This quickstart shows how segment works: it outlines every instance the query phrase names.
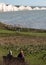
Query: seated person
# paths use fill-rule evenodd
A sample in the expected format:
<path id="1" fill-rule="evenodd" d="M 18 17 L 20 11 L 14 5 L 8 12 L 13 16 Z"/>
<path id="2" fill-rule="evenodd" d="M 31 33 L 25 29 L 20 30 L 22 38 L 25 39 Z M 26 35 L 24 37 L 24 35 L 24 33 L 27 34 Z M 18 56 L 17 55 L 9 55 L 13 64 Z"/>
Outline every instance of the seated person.
<path id="1" fill-rule="evenodd" d="M 12 51 L 10 49 L 9 52 L 7 56 L 7 58 L 11 59 L 13 56 L 12 55 Z"/>
<path id="2" fill-rule="evenodd" d="M 20 50 L 20 54 L 19 52 L 18 57 L 19 58 L 24 60 L 24 55 L 23 50 Z"/>

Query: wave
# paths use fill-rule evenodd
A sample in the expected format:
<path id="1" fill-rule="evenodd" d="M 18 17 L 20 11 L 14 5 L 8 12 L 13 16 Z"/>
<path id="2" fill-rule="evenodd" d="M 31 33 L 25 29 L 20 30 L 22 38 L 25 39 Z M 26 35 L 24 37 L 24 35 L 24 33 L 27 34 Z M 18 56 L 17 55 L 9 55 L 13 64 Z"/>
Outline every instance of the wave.
<path id="1" fill-rule="evenodd" d="M 2 3 L 0 3 L 0 12 L 4 12 L 11 11 L 17 11 L 28 10 L 46 10 L 46 7 L 43 7 L 39 8 L 41 7 L 36 7 L 32 8 L 31 6 L 20 6 L 18 7 L 14 5 L 9 5 Z"/>

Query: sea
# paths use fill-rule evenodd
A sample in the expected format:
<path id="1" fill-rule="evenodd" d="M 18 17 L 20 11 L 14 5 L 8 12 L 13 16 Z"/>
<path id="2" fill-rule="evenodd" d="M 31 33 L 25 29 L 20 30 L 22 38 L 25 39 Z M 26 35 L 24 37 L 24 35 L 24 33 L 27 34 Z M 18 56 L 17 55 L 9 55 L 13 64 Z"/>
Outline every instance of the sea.
<path id="1" fill-rule="evenodd" d="M 17 26 L 23 27 L 26 28 L 24 27 L 28 28 L 41 29 L 45 29 L 46 31 L 46 10 L 30 10 L 32 11 L 27 10 L 23 11 L 25 10 L 21 11 L 17 11 L 9 12 L 0 12 L 0 22 L 4 22 L 3 23 L 12 25 Z"/>

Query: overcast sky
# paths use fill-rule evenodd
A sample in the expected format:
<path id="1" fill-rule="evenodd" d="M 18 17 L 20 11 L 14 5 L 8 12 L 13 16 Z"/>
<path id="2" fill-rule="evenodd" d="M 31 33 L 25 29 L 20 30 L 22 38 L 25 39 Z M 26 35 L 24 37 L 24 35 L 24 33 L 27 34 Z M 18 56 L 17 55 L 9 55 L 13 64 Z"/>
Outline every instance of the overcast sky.
<path id="1" fill-rule="evenodd" d="M 23 5 L 36 6 L 46 6 L 46 0 L 0 0 L 0 3 L 3 3 L 16 5 Z"/>

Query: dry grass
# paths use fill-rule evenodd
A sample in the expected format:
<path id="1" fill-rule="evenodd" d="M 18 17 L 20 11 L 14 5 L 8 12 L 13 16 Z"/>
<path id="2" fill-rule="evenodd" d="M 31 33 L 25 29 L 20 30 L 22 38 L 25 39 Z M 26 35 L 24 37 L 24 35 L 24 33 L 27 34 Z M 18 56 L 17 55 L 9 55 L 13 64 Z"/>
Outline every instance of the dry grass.
<path id="1" fill-rule="evenodd" d="M 23 45 L 30 44 L 44 44 L 42 43 L 46 44 L 46 37 L 33 37 L 29 36 L 31 37 L 27 36 L 12 36 L 14 37 L 11 36 L 9 37 L 0 37 L 0 42 L 1 46 L 3 44 L 25 44 Z"/>

